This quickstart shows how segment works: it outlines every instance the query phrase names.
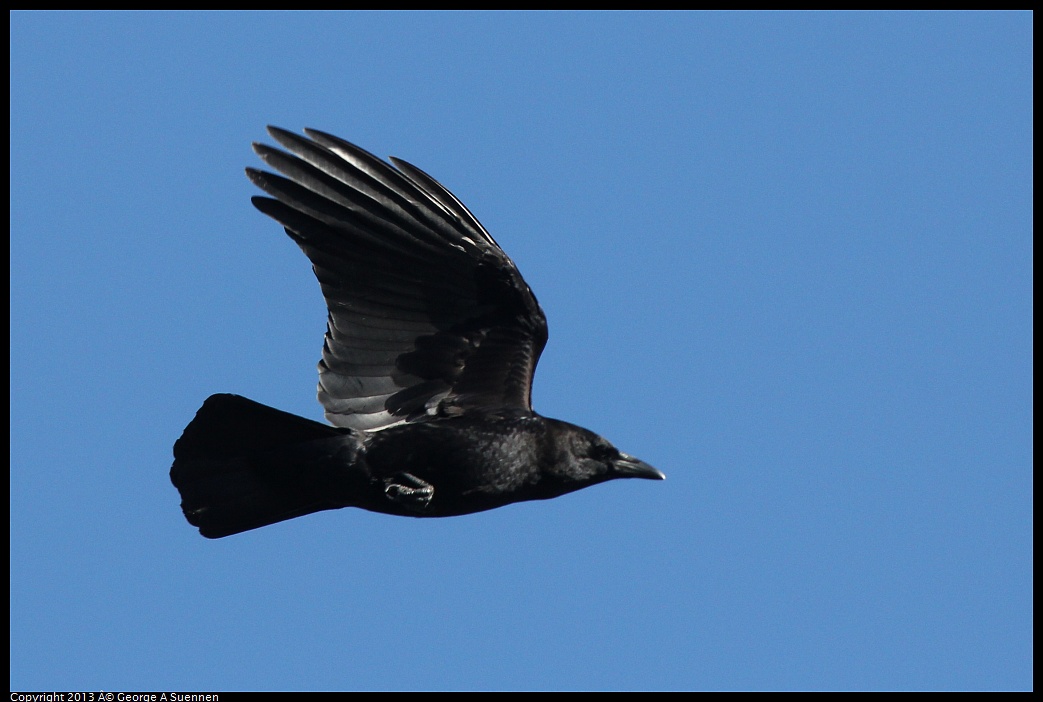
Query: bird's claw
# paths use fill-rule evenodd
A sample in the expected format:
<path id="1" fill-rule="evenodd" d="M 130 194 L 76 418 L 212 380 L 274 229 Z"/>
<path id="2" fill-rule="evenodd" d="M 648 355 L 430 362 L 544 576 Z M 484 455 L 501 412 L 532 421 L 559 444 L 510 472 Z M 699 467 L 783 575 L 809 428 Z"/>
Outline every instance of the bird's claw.
<path id="1" fill-rule="evenodd" d="M 385 495 L 393 501 L 400 503 L 413 510 L 422 511 L 427 508 L 434 495 L 434 486 L 408 473 L 401 473 L 385 481 Z"/>

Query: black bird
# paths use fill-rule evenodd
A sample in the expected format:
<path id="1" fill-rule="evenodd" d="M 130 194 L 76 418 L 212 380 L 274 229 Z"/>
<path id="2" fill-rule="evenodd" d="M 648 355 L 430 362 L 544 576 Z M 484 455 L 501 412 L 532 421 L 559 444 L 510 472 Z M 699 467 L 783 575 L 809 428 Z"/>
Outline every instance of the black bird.
<path id="1" fill-rule="evenodd" d="M 323 510 L 350 507 L 403 516 L 442 517 L 478 512 L 525 500 L 547 499 L 615 478 L 664 479 L 664 474 L 583 428 L 536 414 L 531 407 L 531 379 L 548 335 L 544 312 L 512 261 L 465 206 L 433 178 L 406 162 L 392 158 L 393 166 L 350 143 L 320 131 L 305 130 L 307 138 L 270 126 L 268 132 L 286 151 L 254 143 L 255 153 L 284 176 L 247 168 L 247 176 L 271 197 L 253 197 L 255 207 L 280 223 L 311 261 L 328 307 L 328 325 L 319 371 L 318 398 L 332 427 L 286 413 L 236 395 L 220 394 L 209 397 L 175 444 L 170 478 L 181 494 L 183 514 L 205 537 L 218 538 Z"/>

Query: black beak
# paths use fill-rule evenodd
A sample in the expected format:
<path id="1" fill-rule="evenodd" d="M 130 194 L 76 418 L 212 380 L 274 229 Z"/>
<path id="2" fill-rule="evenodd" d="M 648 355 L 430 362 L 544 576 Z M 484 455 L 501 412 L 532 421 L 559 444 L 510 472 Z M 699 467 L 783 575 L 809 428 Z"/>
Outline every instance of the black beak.
<path id="1" fill-rule="evenodd" d="M 665 474 L 646 463 L 634 457 L 624 453 L 620 453 L 620 456 L 613 463 L 613 467 L 618 477 L 625 478 L 640 478 L 656 480 L 665 480 Z"/>

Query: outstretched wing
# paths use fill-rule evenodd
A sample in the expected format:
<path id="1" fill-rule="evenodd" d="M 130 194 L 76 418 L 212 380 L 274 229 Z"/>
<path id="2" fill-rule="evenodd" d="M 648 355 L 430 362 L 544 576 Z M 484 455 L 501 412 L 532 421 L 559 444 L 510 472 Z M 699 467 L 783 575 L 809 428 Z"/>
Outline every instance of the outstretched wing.
<path id="1" fill-rule="evenodd" d="M 461 414 L 471 409 L 531 409 L 531 379 L 548 334 L 544 313 L 512 261 L 461 202 L 430 176 L 403 161 L 392 159 L 393 166 L 354 145 L 320 131 L 305 130 L 307 138 L 269 126 L 269 134 L 290 153 L 255 143 L 256 154 L 284 176 L 247 168 L 248 177 L 271 197 L 253 197 L 256 208 L 279 221 L 311 261 L 330 312 L 319 374 L 318 397 L 330 422 L 339 427 L 374 430 L 429 416 Z"/>

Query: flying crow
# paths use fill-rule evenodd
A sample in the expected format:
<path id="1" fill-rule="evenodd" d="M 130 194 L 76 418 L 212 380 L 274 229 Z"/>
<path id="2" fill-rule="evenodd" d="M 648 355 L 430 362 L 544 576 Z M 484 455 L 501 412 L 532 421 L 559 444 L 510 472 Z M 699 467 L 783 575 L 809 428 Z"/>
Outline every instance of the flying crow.
<path id="1" fill-rule="evenodd" d="M 311 261 L 328 308 L 328 324 L 319 372 L 318 397 L 330 426 L 292 415 L 235 395 L 220 394 L 209 397 L 174 446 L 170 478 L 181 494 L 184 515 L 205 537 L 218 538 L 323 510 L 352 507 L 401 516 L 444 517 L 483 511 L 526 500 L 547 499 L 616 478 L 664 479 L 662 472 L 620 451 L 590 430 L 535 414 L 531 406 L 531 379 L 548 335 L 545 314 L 515 265 L 458 198 L 420 169 L 393 157 L 390 164 L 352 144 L 320 131 L 305 130 L 306 138 L 271 126 L 268 132 L 286 151 L 255 143 L 254 151 L 280 175 L 248 168 L 247 176 L 270 197 L 253 197 L 254 206 L 280 223 Z"/>

